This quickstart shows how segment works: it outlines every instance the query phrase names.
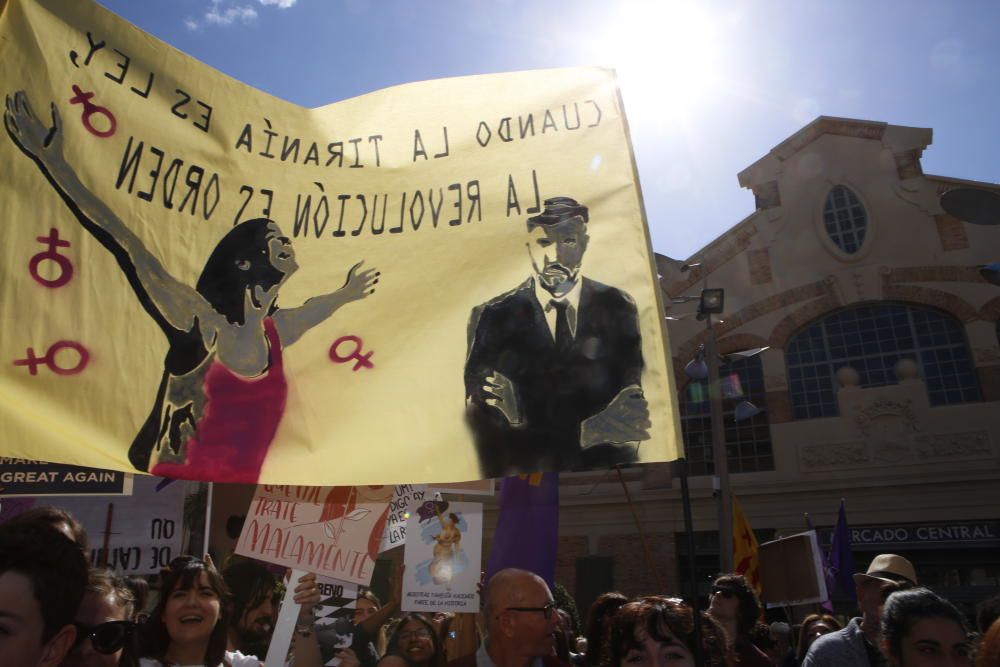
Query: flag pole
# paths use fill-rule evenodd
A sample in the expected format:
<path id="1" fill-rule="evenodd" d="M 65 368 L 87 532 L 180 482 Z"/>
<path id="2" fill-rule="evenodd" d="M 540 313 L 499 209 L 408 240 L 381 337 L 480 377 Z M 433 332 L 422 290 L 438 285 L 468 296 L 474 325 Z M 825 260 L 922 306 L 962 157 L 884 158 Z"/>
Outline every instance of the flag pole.
<path id="1" fill-rule="evenodd" d="M 688 562 L 688 576 L 691 594 L 689 603 L 692 609 L 693 633 L 693 656 L 697 667 L 703 667 L 704 663 L 703 655 L 701 618 L 698 600 L 697 575 L 695 560 L 695 540 L 693 527 L 691 501 L 689 492 L 687 463 L 685 458 L 680 458 L 675 461 L 681 484 L 683 514 L 687 544 Z"/>

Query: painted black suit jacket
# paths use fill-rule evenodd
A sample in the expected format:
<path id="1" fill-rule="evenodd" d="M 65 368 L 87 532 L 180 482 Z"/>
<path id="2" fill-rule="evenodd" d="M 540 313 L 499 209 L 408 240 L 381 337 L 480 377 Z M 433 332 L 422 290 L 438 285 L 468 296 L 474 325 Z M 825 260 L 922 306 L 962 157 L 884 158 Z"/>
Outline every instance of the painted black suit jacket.
<path id="1" fill-rule="evenodd" d="M 469 345 L 465 374 L 468 423 L 474 435 L 482 474 L 487 478 L 543 470 L 565 470 L 602 466 L 635 459 L 631 452 L 621 461 L 622 451 L 610 446 L 588 449 L 586 458 L 580 446 L 581 422 L 603 410 L 622 389 L 630 385 L 639 385 L 643 366 L 637 310 L 632 298 L 623 291 L 582 277 L 576 332 L 571 348 L 565 352 L 557 352 L 545 315 L 535 295 L 533 277 L 517 288 L 473 309 L 469 325 Z M 524 423 L 513 428 L 497 408 L 486 405 L 482 389 L 484 378 L 497 370 L 511 380 L 518 394 Z"/>

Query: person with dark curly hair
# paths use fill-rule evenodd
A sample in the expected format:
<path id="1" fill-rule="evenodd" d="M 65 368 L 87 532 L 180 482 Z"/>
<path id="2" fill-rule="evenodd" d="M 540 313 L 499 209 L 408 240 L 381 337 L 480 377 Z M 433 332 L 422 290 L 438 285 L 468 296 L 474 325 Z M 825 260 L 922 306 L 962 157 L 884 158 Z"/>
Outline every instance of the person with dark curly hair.
<path id="1" fill-rule="evenodd" d="M 247 559 L 241 559 L 228 563 L 221 573 L 230 593 L 228 613 L 228 648 L 248 654 L 265 655 L 273 630 L 277 605 L 276 592 L 277 582 L 274 576 L 263 564 Z"/>
<path id="2" fill-rule="evenodd" d="M 693 667 L 698 663 L 694 655 L 700 650 L 704 667 L 730 667 L 732 663 L 725 632 L 720 623 L 707 614 L 700 614 L 701 647 L 695 647 L 693 609 L 679 599 L 656 596 L 648 596 L 627 603 L 619 608 L 611 618 L 603 666 L 608 667 Z"/>
<path id="3" fill-rule="evenodd" d="M 766 654 L 755 646 L 750 639 L 750 635 L 756 624 L 762 609 L 759 598 L 744 576 L 736 574 L 726 574 L 717 578 L 712 584 L 708 613 L 722 625 L 726 632 L 730 646 L 736 658 L 736 662 L 743 667 L 770 667 L 771 663 Z"/>
<path id="4" fill-rule="evenodd" d="M 888 596 L 881 618 L 882 636 L 882 645 L 891 667 L 972 667 L 972 652 L 968 628 L 961 612 L 947 600 L 924 588 L 896 591 Z"/>
<path id="5" fill-rule="evenodd" d="M 237 558 L 226 565 L 221 574 L 229 592 L 227 612 L 228 623 L 227 636 L 227 650 L 240 652 L 244 654 L 262 656 L 266 655 L 273 634 L 278 605 L 278 582 L 263 563 L 250 559 Z M 295 587 L 294 601 L 301 606 L 297 624 L 301 632 L 313 624 L 313 607 L 320 602 L 321 598 L 314 573 L 306 573 L 300 577 Z M 353 654 L 347 653 L 342 658 L 342 667 L 356 667 Z"/>
<path id="6" fill-rule="evenodd" d="M 73 645 L 77 632 L 73 622 L 83 596 L 87 580 L 87 564 L 77 544 L 44 521 L 0 524 L 0 665 L 7 667 L 57 667 Z"/>
<path id="7" fill-rule="evenodd" d="M 598 596 L 590 607 L 585 635 L 586 641 L 586 650 L 584 662 L 586 667 L 597 667 L 602 661 L 609 626 L 616 611 L 622 606 L 628 602 L 628 598 L 620 592 L 607 592 Z"/>

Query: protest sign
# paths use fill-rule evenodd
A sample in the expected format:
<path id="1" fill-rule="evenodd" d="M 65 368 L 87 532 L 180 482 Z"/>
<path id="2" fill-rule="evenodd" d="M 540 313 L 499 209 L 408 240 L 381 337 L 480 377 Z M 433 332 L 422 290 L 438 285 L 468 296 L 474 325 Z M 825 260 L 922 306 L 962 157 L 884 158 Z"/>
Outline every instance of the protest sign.
<path id="1" fill-rule="evenodd" d="M 425 485 L 397 485 L 390 503 L 390 510 L 383 535 L 379 547 L 379 553 L 395 547 L 404 545 L 406 540 L 406 524 L 411 507 L 415 503 L 422 503 L 425 497 L 426 489 Z"/>
<path id="2" fill-rule="evenodd" d="M 482 529 L 482 504 L 428 500 L 413 510 L 406 526 L 409 538 L 405 547 L 402 611 L 433 612 L 443 611 L 475 613 L 479 611 L 479 596 L 477 588 L 481 571 Z"/>
<path id="3" fill-rule="evenodd" d="M 95 496 L 17 498 L 0 502 L 0 522 L 10 518 L 32 506 L 51 505 L 68 511 L 83 525 L 89 537 L 90 547 L 89 560 L 94 567 L 103 564 L 124 574 L 133 575 L 155 574 L 168 565 L 173 558 L 181 554 L 185 526 L 183 522 L 185 498 L 190 491 L 188 483 L 178 482 L 162 485 L 163 479 L 143 475 L 134 477 L 131 497 Z M 32 501 L 23 504 L 15 501 Z"/>
<path id="4" fill-rule="evenodd" d="M 130 495 L 132 491 L 132 475 L 118 471 L 103 470 L 25 459 L 0 457 L 0 495 L 7 497 L 16 496 L 118 495 Z"/>
<path id="5" fill-rule="evenodd" d="M 768 607 L 804 605 L 827 601 L 828 595 L 822 555 L 817 539 L 816 530 L 805 531 L 759 545 L 761 583 L 764 597 Z"/>
<path id="6" fill-rule="evenodd" d="M 351 647 L 354 629 L 353 616 L 356 605 L 358 589 L 356 584 L 323 576 L 317 576 L 317 584 L 322 598 L 315 611 L 316 620 L 314 626 L 320 646 L 322 664 L 331 667 L 335 667 L 340 664 L 340 659 L 336 654 L 339 648 Z"/>
<path id="7" fill-rule="evenodd" d="M 257 489 L 251 502 L 236 549 L 237 554 L 346 581 L 368 585 L 372 575 L 377 551 L 389 512 L 389 502 L 394 491 L 392 486 L 311 487 L 261 485 Z"/>
<path id="8" fill-rule="evenodd" d="M 680 440 L 663 313 L 624 114 L 612 70 L 579 68 L 474 76 L 401 85 L 313 110 L 286 103 L 235 81 L 150 37 L 91 1 L 8 0 L 0 17 L 0 93 L 9 96 L 0 138 L 0 196 L 5 208 L 0 316 L 12 326 L 0 343 L 0 454 L 206 481 L 316 484 L 407 483 L 416 480 L 462 481 L 544 470 L 563 470 L 676 459 Z"/>
<path id="9" fill-rule="evenodd" d="M 475 495 L 490 496 L 494 495 L 495 489 L 495 480 L 491 478 L 487 479 L 467 482 L 441 483 L 428 484 L 426 489 L 430 492 L 434 492 L 449 493 L 463 495 Z"/>

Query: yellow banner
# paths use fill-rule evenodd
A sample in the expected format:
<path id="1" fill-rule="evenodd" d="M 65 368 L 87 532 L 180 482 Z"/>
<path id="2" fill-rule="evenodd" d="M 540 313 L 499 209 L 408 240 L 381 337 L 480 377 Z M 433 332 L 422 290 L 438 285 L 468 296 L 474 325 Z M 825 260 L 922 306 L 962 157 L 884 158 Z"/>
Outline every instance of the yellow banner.
<path id="1" fill-rule="evenodd" d="M 0 135 L 0 198 L 4 211 L 0 400 L 0 454 L 191 479 L 321 485 L 462 481 L 511 474 L 674 459 L 680 450 L 677 414 L 655 274 L 625 122 L 613 72 L 593 68 L 522 72 L 430 81 L 394 87 L 317 109 L 305 109 L 254 90 L 165 45 L 91 2 L 10 0 L 0 20 L 0 64 L 6 136 Z"/>

